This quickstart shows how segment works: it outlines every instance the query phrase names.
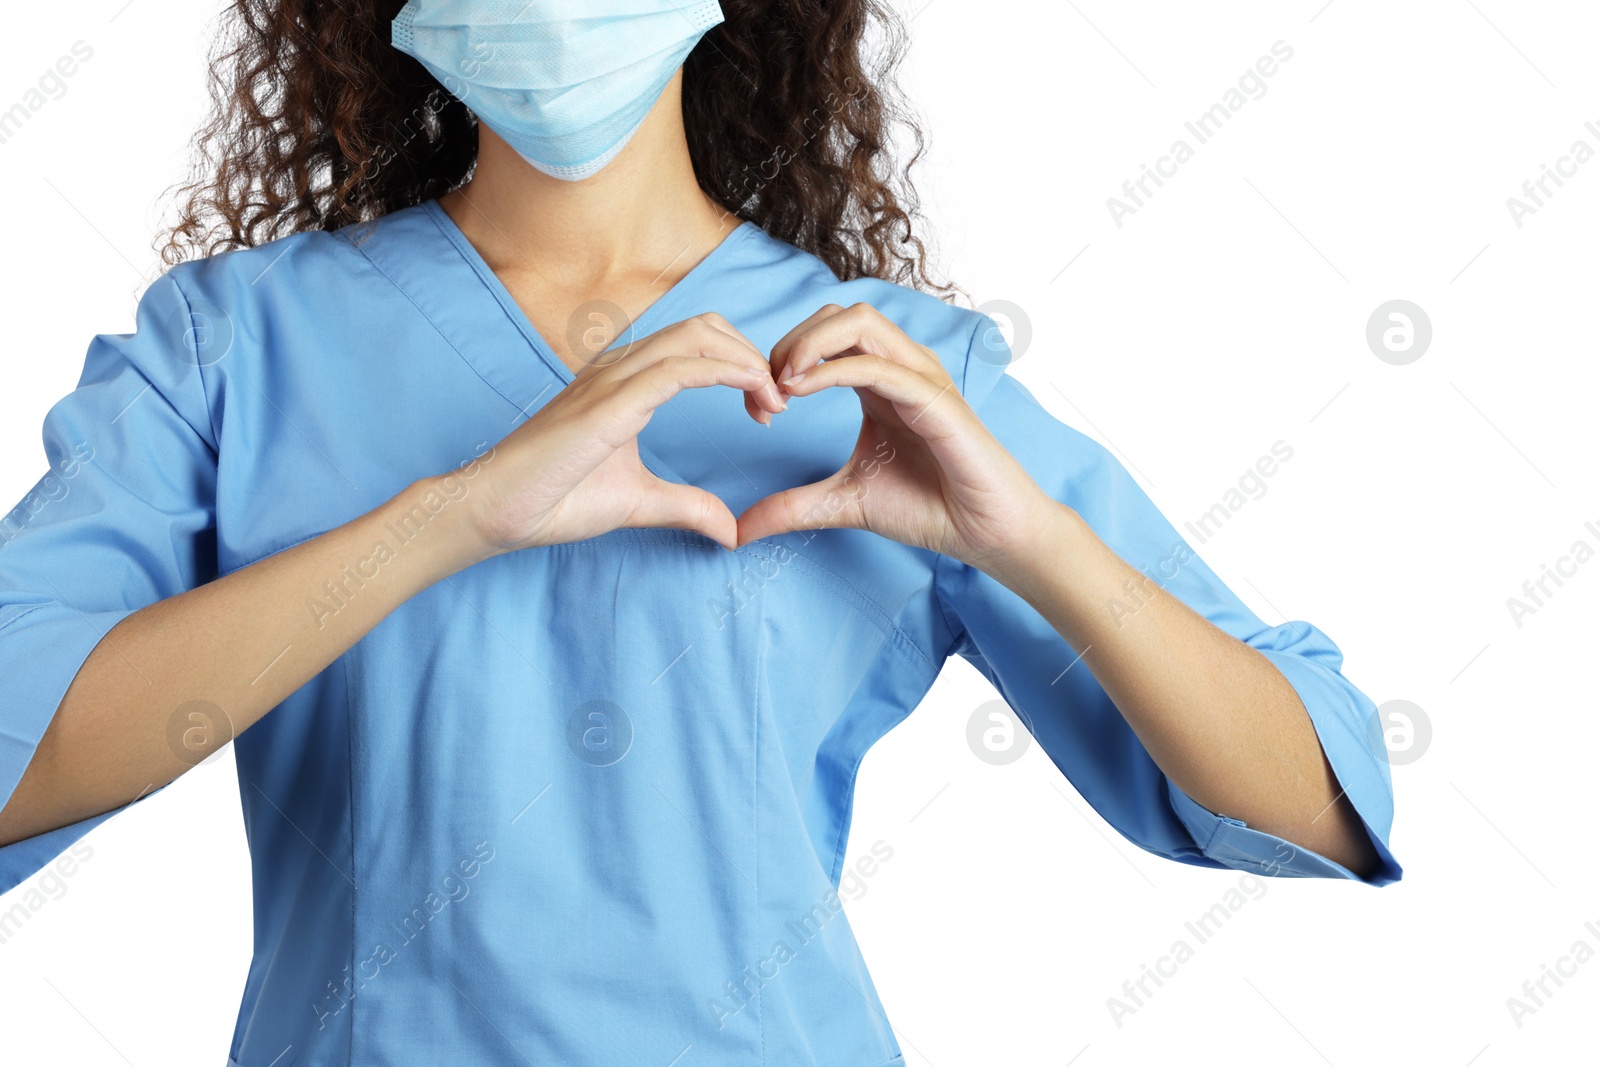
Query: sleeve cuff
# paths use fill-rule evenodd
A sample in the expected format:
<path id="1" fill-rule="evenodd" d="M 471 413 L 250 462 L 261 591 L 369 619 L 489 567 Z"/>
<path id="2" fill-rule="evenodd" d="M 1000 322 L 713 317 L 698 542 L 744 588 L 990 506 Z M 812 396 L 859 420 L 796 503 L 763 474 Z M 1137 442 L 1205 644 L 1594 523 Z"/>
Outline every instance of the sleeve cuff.
<path id="1" fill-rule="evenodd" d="M 1379 887 L 1401 880 L 1403 870 L 1386 844 L 1393 818 L 1393 796 L 1383 737 L 1375 716 L 1363 715 L 1342 684 L 1328 678 L 1323 669 L 1291 653 L 1258 649 L 1284 674 L 1301 698 L 1334 774 L 1359 816 L 1381 862 L 1369 877 L 1363 878 L 1337 862 L 1283 838 L 1250 828 L 1239 819 L 1216 814 L 1190 797 L 1168 778 L 1166 783 L 1170 804 L 1204 856 L 1227 868 L 1257 871 L 1270 876 L 1344 878 Z"/>
<path id="2" fill-rule="evenodd" d="M 119 609 L 89 614 L 71 613 L 39 605 L 26 607 L 0 622 L 7 648 L 6 665 L 27 665 L 29 669 L 7 671 L 11 712 L 0 725 L 0 806 L 8 801 L 23 776 L 72 681 L 103 636 L 136 609 Z M 0 894 L 7 892 L 41 869 L 96 826 L 133 804 L 137 799 L 119 808 L 0 847 Z"/>

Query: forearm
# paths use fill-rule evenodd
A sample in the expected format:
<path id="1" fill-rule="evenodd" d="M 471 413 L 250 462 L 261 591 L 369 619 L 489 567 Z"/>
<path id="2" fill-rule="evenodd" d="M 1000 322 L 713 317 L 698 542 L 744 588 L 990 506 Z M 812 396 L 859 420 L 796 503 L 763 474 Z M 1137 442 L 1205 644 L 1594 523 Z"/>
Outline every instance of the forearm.
<path id="1" fill-rule="evenodd" d="M 9 843 L 113 809 L 173 780 L 201 757 L 169 741 L 169 725 L 185 705 L 201 700 L 221 710 L 220 718 L 200 705 L 196 728 L 211 730 L 218 745 L 250 726 L 339 657 L 399 605 L 423 589 L 483 557 L 461 502 L 440 491 L 440 479 L 424 479 L 351 522 L 206 584 L 151 605 L 126 617 L 100 640 L 74 677 L 16 790 L 0 813 L 0 845 Z M 400 544 L 393 525 L 409 516 L 415 536 Z M 380 543 L 394 551 L 381 565 L 371 562 Z"/>
<path id="2" fill-rule="evenodd" d="M 1090 670 L 1164 773 L 1198 804 L 1326 856 L 1362 876 L 1379 862 L 1350 801 L 1344 797 L 1297 691 L 1267 657 L 1208 622 L 1116 555 L 1076 512 L 1055 502 L 1007 561 L 990 567 L 988 572 L 1032 605 L 1083 658 L 1077 668 Z"/>

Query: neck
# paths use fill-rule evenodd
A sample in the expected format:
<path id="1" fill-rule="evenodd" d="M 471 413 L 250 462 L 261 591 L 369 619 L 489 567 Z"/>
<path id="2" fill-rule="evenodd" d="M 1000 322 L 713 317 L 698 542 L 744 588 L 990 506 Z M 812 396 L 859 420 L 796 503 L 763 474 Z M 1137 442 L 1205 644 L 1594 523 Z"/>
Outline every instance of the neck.
<path id="1" fill-rule="evenodd" d="M 680 69 L 623 151 L 595 175 L 574 182 L 550 177 L 528 164 L 503 140 L 481 124 L 478 162 L 473 176 L 464 186 L 440 198 L 441 205 L 496 272 L 532 271 L 550 283 L 586 288 L 620 275 L 660 271 L 663 288 L 682 275 L 738 225 L 739 220 L 704 193 L 695 178 L 682 119 Z"/>

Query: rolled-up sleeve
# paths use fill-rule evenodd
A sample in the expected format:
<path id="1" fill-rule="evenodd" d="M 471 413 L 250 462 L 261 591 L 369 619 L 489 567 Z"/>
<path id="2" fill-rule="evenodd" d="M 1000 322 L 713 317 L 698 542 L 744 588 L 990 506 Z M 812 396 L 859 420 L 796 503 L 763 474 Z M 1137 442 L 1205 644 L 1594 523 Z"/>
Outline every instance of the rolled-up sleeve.
<path id="1" fill-rule="evenodd" d="M 1223 631 L 1256 649 L 1283 674 L 1301 699 L 1340 787 L 1358 814 L 1382 862 L 1366 879 L 1320 854 L 1205 808 L 1184 793 L 1160 769 L 1078 654 L 1029 603 L 989 576 L 950 557 L 939 557 L 934 586 L 955 638 L 951 652 L 962 656 L 988 678 L 1052 761 L 1102 817 L 1139 848 L 1180 862 L 1284 876 L 1346 878 L 1381 886 L 1399 880 L 1402 870 L 1387 846 L 1395 809 L 1387 753 L 1373 702 L 1342 674 L 1343 654 L 1326 634 L 1303 620 L 1268 627 L 1225 585 L 1164 516 L 1109 450 L 1052 416 L 1016 378 L 986 359 L 969 359 L 961 389 L 980 418 L 1052 498 L 1074 509 L 1118 556 Z"/>
<path id="2" fill-rule="evenodd" d="M 42 425 L 47 472 L 0 522 L 0 676 L 6 680 L 6 698 L 0 705 L 0 806 L 10 799 L 78 670 L 107 632 L 135 611 L 215 578 L 216 441 L 203 376 L 204 333 L 216 324 L 198 320 L 171 272 L 153 283 L 140 300 L 133 334 L 96 336 L 90 343 L 77 387 L 50 408 Z M 0 893 L 11 889 L 125 806 L 0 848 Z"/>

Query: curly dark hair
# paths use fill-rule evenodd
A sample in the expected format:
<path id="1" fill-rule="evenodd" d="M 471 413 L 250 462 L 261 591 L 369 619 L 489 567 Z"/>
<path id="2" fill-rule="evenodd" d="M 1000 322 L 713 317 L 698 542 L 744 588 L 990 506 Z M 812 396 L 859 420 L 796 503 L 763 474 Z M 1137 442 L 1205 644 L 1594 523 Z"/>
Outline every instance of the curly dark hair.
<path id="1" fill-rule="evenodd" d="M 180 214 L 158 250 L 167 265 L 296 233 L 366 222 L 450 191 L 470 178 L 477 156 L 476 119 L 420 63 L 391 46 L 388 27 L 405 0 L 233 0 L 212 57 L 212 114 L 196 139 L 194 176 L 177 190 Z M 930 279 L 923 242 L 914 231 L 922 219 L 909 171 L 924 151 L 924 137 L 893 85 L 906 42 L 903 26 L 881 0 L 720 0 L 725 19 L 698 43 L 684 64 L 684 120 L 697 181 L 726 210 L 821 258 L 842 280 L 870 276 L 919 287 L 949 300 L 956 287 Z M 895 125 L 906 127 L 913 148 L 903 166 L 896 164 L 889 141 Z M 874 58 L 866 54 L 865 39 L 875 26 L 883 45 Z"/>

